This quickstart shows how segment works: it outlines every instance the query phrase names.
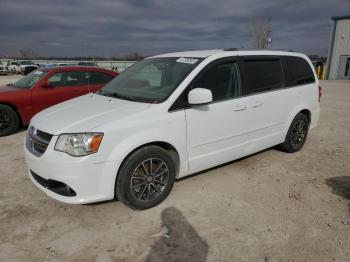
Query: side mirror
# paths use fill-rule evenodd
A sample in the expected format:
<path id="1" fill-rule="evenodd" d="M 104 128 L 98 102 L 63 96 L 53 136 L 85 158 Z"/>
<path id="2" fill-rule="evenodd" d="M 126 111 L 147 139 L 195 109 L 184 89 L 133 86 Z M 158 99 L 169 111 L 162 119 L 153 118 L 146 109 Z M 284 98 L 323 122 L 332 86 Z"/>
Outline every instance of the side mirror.
<path id="1" fill-rule="evenodd" d="M 41 85 L 41 88 L 46 88 L 44 89 L 49 88 L 53 88 L 54 86 L 50 83 L 48 81 L 44 81 Z"/>
<path id="2" fill-rule="evenodd" d="M 212 93 L 209 89 L 201 88 L 196 88 L 192 90 L 191 90 L 188 95 L 188 101 L 190 105 L 194 105 L 207 104 L 213 101 L 212 94 Z"/>

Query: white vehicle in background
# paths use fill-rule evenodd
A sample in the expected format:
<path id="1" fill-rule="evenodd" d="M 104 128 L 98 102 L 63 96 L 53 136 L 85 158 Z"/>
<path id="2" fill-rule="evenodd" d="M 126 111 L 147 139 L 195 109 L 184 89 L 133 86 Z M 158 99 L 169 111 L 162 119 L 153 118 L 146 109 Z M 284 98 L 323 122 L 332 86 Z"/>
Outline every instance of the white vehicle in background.
<path id="1" fill-rule="evenodd" d="M 68 66 L 68 64 L 66 63 L 57 63 L 56 67 L 57 66 L 60 67 L 64 66 Z"/>
<path id="2" fill-rule="evenodd" d="M 38 67 L 38 66 L 31 61 L 29 60 L 18 60 L 16 65 L 15 68 L 16 73 L 23 74 L 25 75 L 39 68 Z"/>
<path id="3" fill-rule="evenodd" d="M 0 75 L 6 75 L 7 73 L 7 68 L 1 61 L 0 63 Z"/>
<path id="4" fill-rule="evenodd" d="M 308 57 L 299 53 L 276 51 L 239 51 L 211 50 L 164 54 L 148 58 L 133 65 L 110 82 L 99 92 L 67 101 L 40 112 L 31 121 L 25 143 L 25 155 L 29 176 L 34 184 L 51 197 L 66 203 L 80 204 L 108 200 L 116 197 L 128 206 L 139 209 L 150 208 L 162 202 L 170 192 L 176 179 L 246 156 L 277 145 L 283 150 L 290 153 L 299 151 L 305 143 L 309 129 L 316 126 L 319 118 L 321 89 L 313 67 Z"/>
<path id="5" fill-rule="evenodd" d="M 18 62 L 16 61 L 8 61 L 7 64 L 7 71 L 10 73 L 16 73 L 16 66 L 18 66 Z"/>

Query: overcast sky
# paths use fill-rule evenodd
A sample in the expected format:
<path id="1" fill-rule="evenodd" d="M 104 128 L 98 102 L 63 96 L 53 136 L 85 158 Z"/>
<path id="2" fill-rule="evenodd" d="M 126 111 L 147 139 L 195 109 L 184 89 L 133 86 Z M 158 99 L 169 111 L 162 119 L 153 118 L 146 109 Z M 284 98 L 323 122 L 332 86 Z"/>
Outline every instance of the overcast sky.
<path id="1" fill-rule="evenodd" d="M 36 55 L 61 56 L 101 56 L 124 55 L 128 53 L 137 51 L 146 55 L 175 51 L 186 50 L 227 48 L 231 47 L 246 48 L 252 48 L 252 42 L 249 36 L 249 20 L 270 18 L 272 29 L 272 48 L 300 51 L 309 54 L 327 55 L 332 26 L 331 16 L 350 15 L 350 0 L 196 0 L 37 0 L 0 0 L 0 56 L 6 54 L 13 55 L 17 54 L 19 49 L 31 49 Z"/>

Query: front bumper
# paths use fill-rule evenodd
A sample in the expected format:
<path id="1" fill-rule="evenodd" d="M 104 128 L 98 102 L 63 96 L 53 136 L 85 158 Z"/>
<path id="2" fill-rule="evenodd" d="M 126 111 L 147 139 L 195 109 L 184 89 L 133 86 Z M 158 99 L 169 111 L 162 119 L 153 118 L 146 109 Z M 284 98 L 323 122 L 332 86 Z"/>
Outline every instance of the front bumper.
<path id="1" fill-rule="evenodd" d="M 109 200 L 114 198 L 114 189 L 116 176 L 120 163 L 116 161 L 109 162 L 95 163 L 95 155 L 80 157 L 73 157 L 61 152 L 54 151 L 54 147 L 57 137 L 53 137 L 44 154 L 39 157 L 34 155 L 24 146 L 25 158 L 28 168 L 28 174 L 30 178 L 35 185 L 49 196 L 61 202 L 72 204 L 82 204 Z M 38 177 L 34 178 L 35 174 L 47 182 L 47 181 L 68 186 L 76 194 L 66 194 L 59 190 L 55 190 L 51 187 L 44 183 L 39 183 Z"/>

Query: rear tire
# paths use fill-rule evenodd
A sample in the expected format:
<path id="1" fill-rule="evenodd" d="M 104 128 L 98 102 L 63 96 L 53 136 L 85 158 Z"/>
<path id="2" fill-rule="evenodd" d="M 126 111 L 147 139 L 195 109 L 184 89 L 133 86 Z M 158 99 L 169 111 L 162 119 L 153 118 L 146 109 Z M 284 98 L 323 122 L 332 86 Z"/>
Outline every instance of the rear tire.
<path id="1" fill-rule="evenodd" d="M 13 134 L 18 129 L 19 125 L 19 118 L 17 113 L 10 107 L 6 105 L 1 105 L 0 103 L 0 137 L 5 136 L 7 136 Z"/>
<path id="2" fill-rule="evenodd" d="M 302 113 L 298 113 L 294 119 L 293 120 L 290 126 L 284 142 L 278 146 L 279 149 L 285 152 L 292 153 L 299 151 L 303 146 L 305 143 L 308 134 L 309 126 L 309 121 L 307 117 Z"/>
<path id="3" fill-rule="evenodd" d="M 118 199 L 126 205 L 135 209 L 147 209 L 157 205 L 163 201 L 169 194 L 174 184 L 175 178 L 175 165 L 171 156 L 168 151 L 158 146 L 151 145 L 142 148 L 131 154 L 124 162 L 118 174 L 115 192 Z"/>

